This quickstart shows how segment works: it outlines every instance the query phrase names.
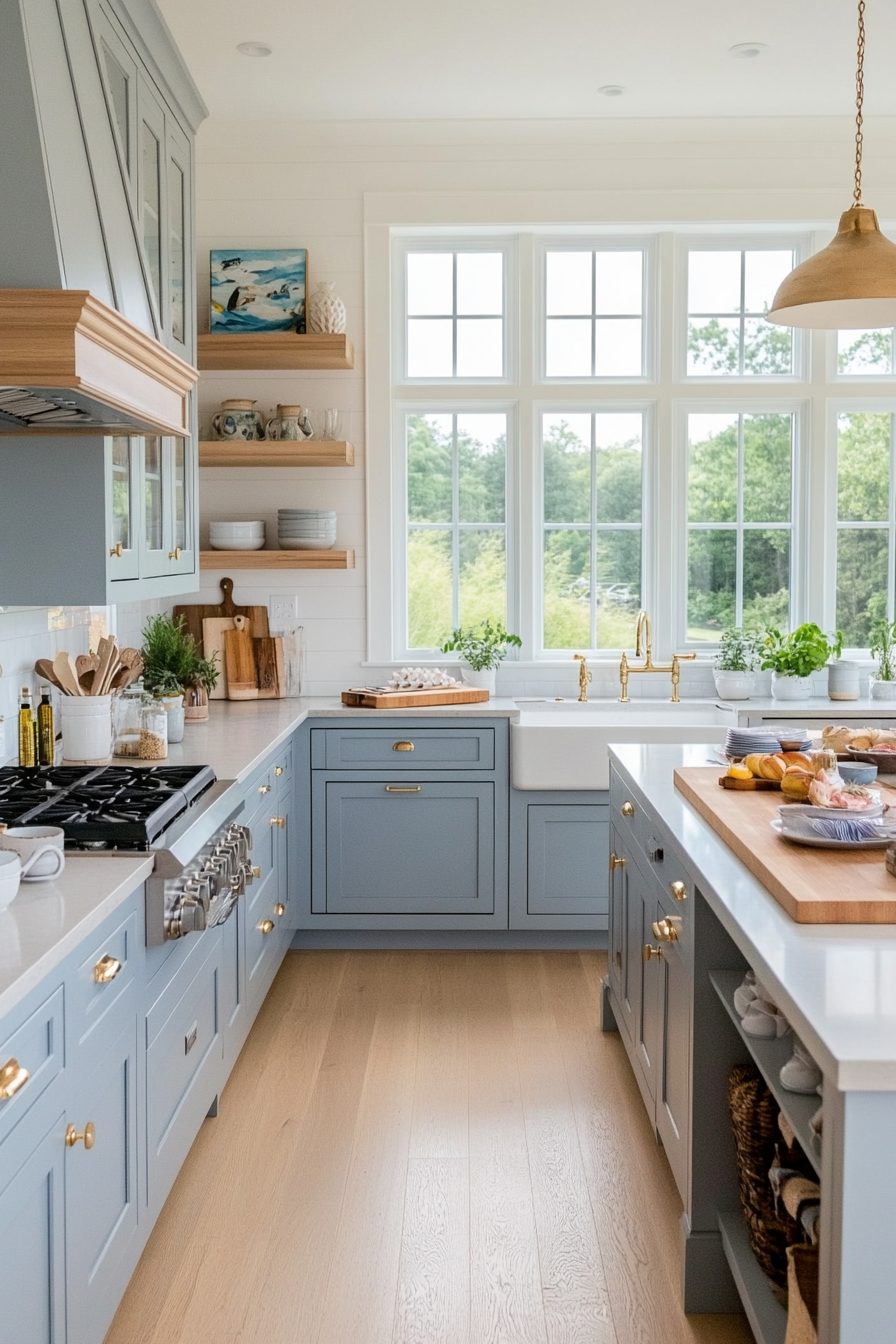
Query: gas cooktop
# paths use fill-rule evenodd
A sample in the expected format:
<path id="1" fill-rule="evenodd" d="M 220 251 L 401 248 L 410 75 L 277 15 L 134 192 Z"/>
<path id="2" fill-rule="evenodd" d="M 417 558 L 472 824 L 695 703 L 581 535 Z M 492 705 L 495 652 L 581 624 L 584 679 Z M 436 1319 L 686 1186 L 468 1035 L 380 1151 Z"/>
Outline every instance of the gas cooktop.
<path id="1" fill-rule="evenodd" d="M 49 825 L 64 829 L 66 849 L 107 850 L 121 849 L 147 851 L 177 817 L 186 811 L 217 779 L 210 766 L 141 767 L 114 765 L 99 767 L 59 766 L 29 770 L 18 767 L 0 768 L 0 823 L 10 826 Z"/>

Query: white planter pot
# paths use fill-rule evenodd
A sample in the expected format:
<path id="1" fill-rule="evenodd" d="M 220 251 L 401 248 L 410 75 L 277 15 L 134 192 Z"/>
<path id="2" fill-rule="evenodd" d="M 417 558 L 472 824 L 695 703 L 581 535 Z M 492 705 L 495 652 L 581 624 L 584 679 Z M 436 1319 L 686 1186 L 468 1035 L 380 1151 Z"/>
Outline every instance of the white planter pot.
<path id="1" fill-rule="evenodd" d="M 852 701 L 859 699 L 860 687 L 860 667 L 858 663 L 845 660 L 836 660 L 829 665 L 828 690 L 829 698 L 833 701 Z"/>
<path id="2" fill-rule="evenodd" d="M 872 678 L 870 682 L 870 694 L 872 699 L 887 700 L 896 700 L 896 681 L 881 681 Z"/>
<path id="3" fill-rule="evenodd" d="M 811 676 L 803 677 L 782 675 L 773 671 L 772 678 L 772 697 L 777 700 L 797 700 L 808 699 L 811 695 L 812 681 Z"/>
<path id="4" fill-rule="evenodd" d="M 755 683 L 755 674 L 751 672 L 739 672 L 728 670 L 714 669 L 714 677 L 717 694 L 724 700 L 747 700 L 753 692 Z"/>
<path id="5" fill-rule="evenodd" d="M 496 692 L 496 680 L 497 668 L 475 670 L 463 664 L 461 668 L 464 683 L 469 686 L 487 690 L 490 696 L 494 696 Z"/>

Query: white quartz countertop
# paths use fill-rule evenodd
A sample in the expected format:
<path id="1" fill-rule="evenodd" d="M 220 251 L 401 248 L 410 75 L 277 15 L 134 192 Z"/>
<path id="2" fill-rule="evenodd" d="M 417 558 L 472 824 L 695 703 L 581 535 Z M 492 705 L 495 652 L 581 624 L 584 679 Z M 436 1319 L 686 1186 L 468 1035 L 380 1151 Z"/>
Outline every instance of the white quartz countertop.
<path id="1" fill-rule="evenodd" d="M 753 697 L 745 701 L 725 701 L 741 714 L 760 714 L 774 717 L 786 723 L 792 717 L 797 719 L 810 717 L 834 723 L 846 720 L 891 718 L 896 717 L 896 700 L 883 700 L 864 697 L 854 701 L 831 701 L 826 695 L 802 700 L 779 700 L 769 697 Z"/>
<path id="2" fill-rule="evenodd" d="M 675 788 L 672 771 L 681 765 L 710 767 L 704 746 L 646 745 L 612 745 L 611 755 L 660 821 L 668 828 L 686 854 L 706 899 L 759 977 L 775 995 L 784 1012 L 825 1073 L 842 1090 L 896 1090 L 896 925 L 805 925 L 794 921 Z"/>

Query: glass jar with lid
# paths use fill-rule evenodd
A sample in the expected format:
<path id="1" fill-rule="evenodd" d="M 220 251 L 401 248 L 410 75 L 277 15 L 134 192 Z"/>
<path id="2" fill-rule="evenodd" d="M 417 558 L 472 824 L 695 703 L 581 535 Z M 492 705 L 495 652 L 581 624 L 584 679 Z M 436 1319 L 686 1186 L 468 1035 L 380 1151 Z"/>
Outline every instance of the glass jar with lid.
<path id="1" fill-rule="evenodd" d="M 168 716 L 162 703 L 147 695 L 142 700 L 140 725 L 139 750 L 139 758 L 146 760 L 165 760 L 168 754 L 168 741 L 167 732 Z"/>
<path id="2" fill-rule="evenodd" d="M 139 757 L 142 705 L 144 694 L 142 683 L 137 683 L 119 695 L 114 697 L 112 702 L 113 722 L 113 755 L 117 757 Z"/>

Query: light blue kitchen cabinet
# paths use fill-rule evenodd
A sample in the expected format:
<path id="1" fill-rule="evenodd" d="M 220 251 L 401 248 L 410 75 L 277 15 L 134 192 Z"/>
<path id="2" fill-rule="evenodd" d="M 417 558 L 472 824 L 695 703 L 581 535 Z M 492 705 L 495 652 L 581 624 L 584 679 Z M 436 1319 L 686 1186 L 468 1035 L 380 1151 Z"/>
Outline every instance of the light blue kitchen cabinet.
<path id="1" fill-rule="evenodd" d="M 16 1344 L 66 1344 L 65 1313 L 66 1304 L 64 1194 L 64 1115 L 54 1116 L 47 1129 L 28 1126 L 0 1148 L 0 1169 L 11 1178 L 0 1192 L 0 1266 L 2 1270 L 2 1338 Z"/>
<path id="2" fill-rule="evenodd" d="M 608 870 L 609 840 L 609 812 L 606 792 L 543 792 L 510 789 L 510 928 L 523 929 L 587 930 L 604 931 L 608 928 L 609 891 Z"/>
<path id="3" fill-rule="evenodd" d="M 656 972 L 656 1034 L 655 1125 L 682 1198 L 686 1200 L 688 1179 L 688 1152 L 690 1136 L 690 1062 L 692 970 L 689 961 L 691 950 L 691 930 L 672 901 L 666 898 L 659 887 L 655 887 L 654 921 L 667 921 L 677 932 L 676 941 L 658 943 L 651 927 L 649 941 L 662 952 L 661 958 L 651 958 L 651 967 Z"/>

